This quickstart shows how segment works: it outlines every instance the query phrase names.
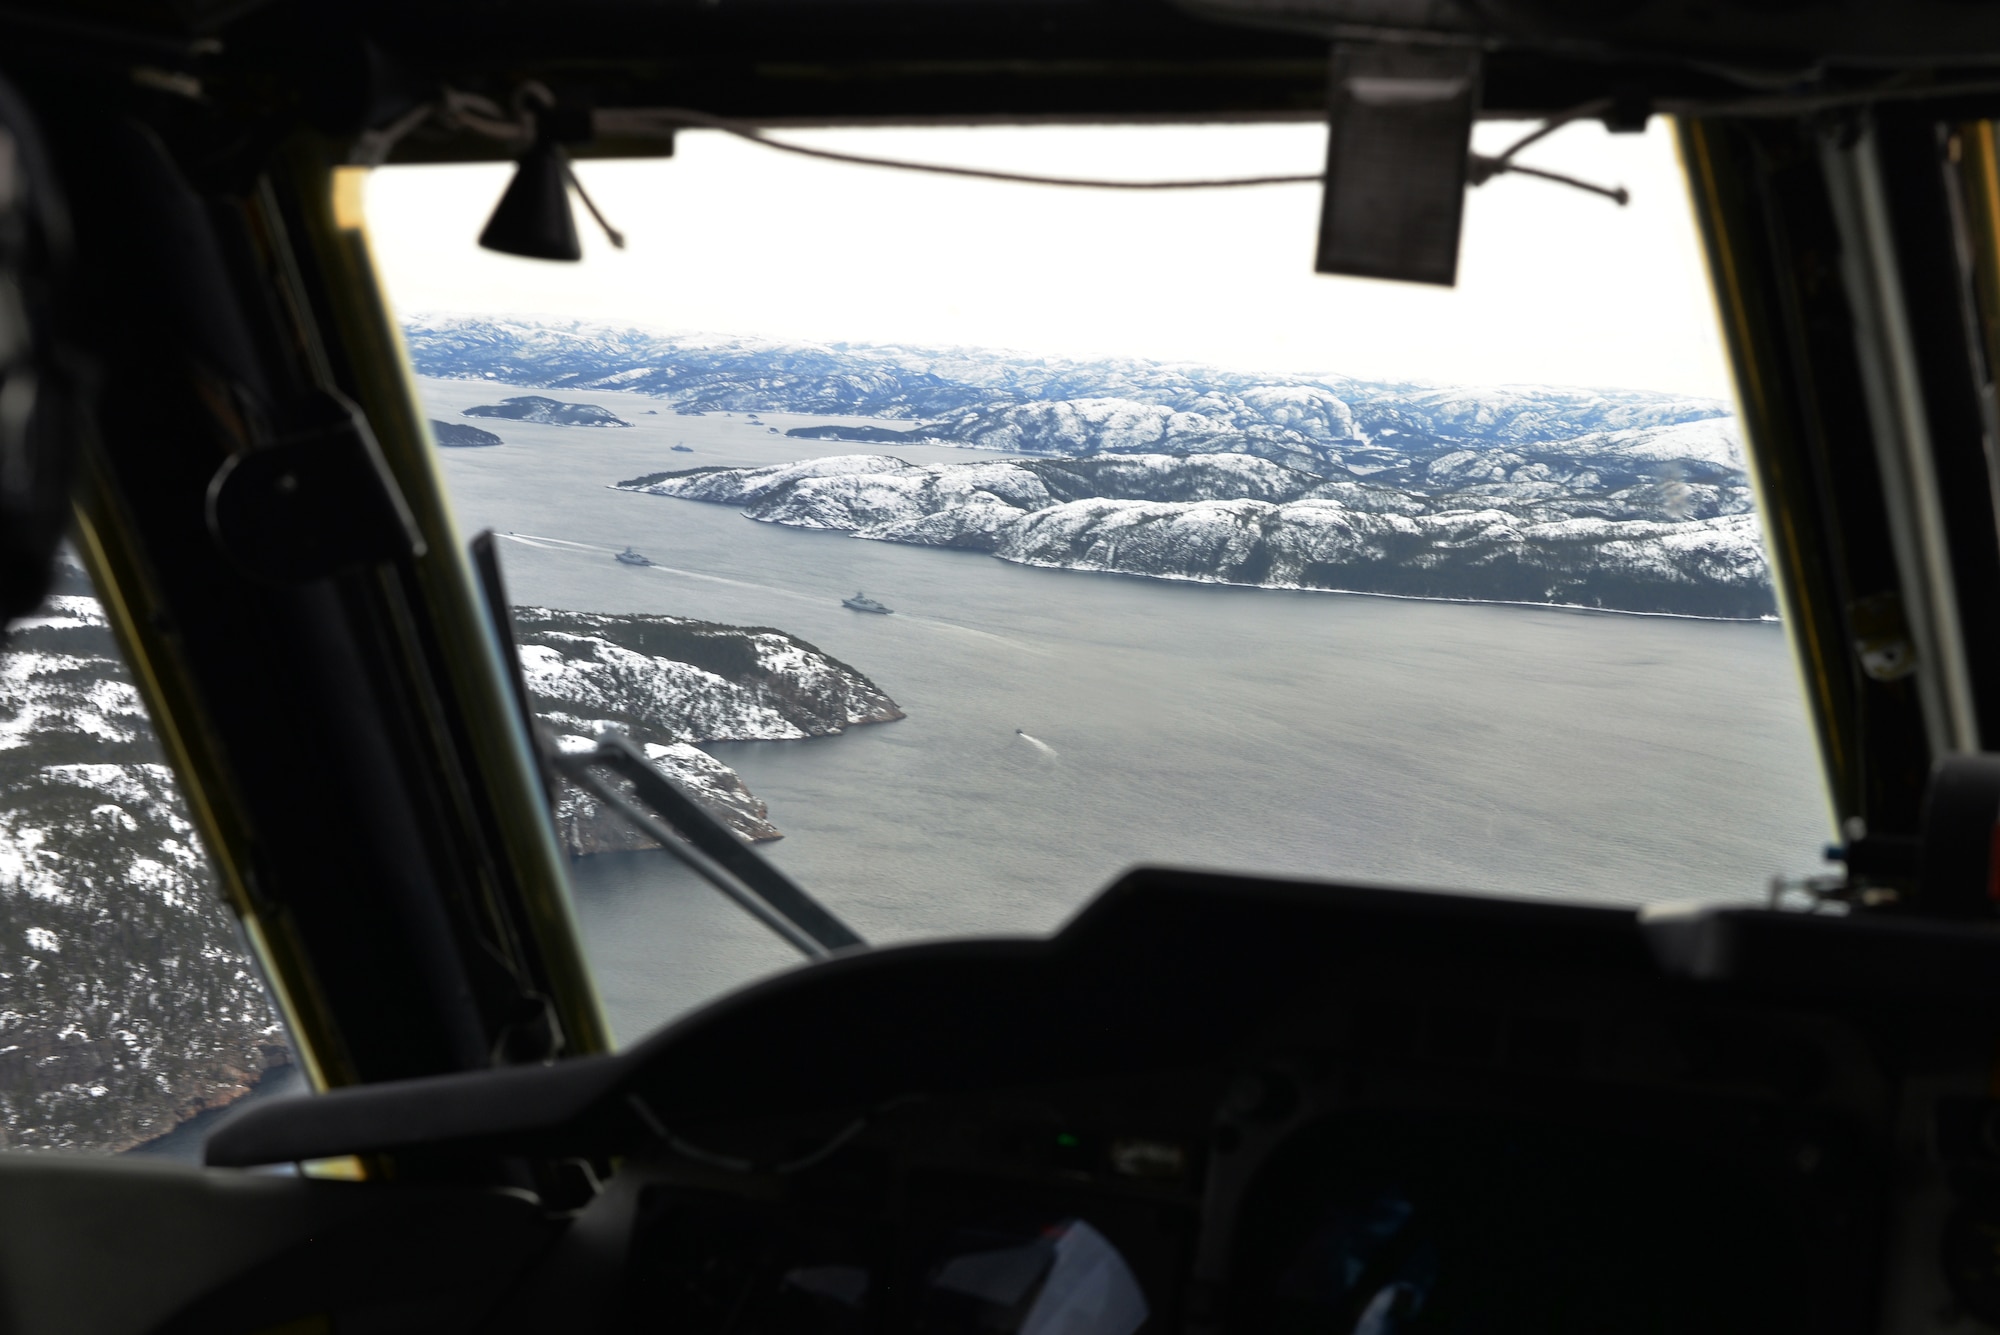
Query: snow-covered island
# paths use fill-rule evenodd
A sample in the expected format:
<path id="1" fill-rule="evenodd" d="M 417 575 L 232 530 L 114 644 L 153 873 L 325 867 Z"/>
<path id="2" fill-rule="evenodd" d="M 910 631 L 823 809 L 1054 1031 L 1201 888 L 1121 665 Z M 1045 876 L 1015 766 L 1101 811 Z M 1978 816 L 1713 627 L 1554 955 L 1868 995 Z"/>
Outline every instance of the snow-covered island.
<path id="1" fill-rule="evenodd" d="M 780 412 L 819 418 L 786 431 L 791 438 L 883 448 L 772 468 L 651 474 L 616 483 L 628 490 L 735 505 L 757 519 L 880 540 L 974 548 L 1023 564 L 1211 582 L 1744 618 L 1775 612 L 1739 434 L 1727 403 L 1678 395 L 1544 386 L 1469 388 L 1243 372 L 1136 360 L 1067 361 L 980 350 L 800 344 L 533 321 L 454 319 L 411 322 L 405 336 L 423 375 L 582 392 L 601 390 L 654 395 L 679 414 Z M 922 443 L 1027 457 L 926 467 L 894 457 L 895 446 Z"/>
<path id="2" fill-rule="evenodd" d="M 764 805 L 733 771 L 697 747 L 701 742 L 796 739 L 837 734 L 852 726 L 889 722 L 905 716 L 894 700 L 860 672 L 785 632 L 763 627 L 739 627 L 666 616 L 595 614 L 528 607 L 514 609 L 520 659 L 536 715 L 565 746 L 582 748 L 607 728 L 625 733 L 702 805 L 750 840 L 781 838 Z M 577 789 L 567 787 L 558 803 L 557 822 L 571 856 L 654 846 L 651 841 Z"/>
<path id="3" fill-rule="evenodd" d="M 478 405 L 463 409 L 462 416 L 501 419 L 530 423 L 595 428 L 625 428 L 633 425 L 598 405 L 561 402 L 544 396 L 517 396 L 504 399 L 500 404 Z"/>

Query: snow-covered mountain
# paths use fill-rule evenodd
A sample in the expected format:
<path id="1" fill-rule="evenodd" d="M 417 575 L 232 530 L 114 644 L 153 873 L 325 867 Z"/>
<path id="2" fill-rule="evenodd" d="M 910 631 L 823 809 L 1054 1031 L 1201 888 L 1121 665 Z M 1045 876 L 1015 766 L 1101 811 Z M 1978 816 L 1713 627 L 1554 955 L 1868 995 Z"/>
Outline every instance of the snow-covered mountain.
<path id="1" fill-rule="evenodd" d="M 537 716 L 566 746 L 582 748 L 607 728 L 623 732 L 711 812 L 753 841 L 781 838 L 766 809 L 733 771 L 692 744 L 697 742 L 792 739 L 837 734 L 849 727 L 904 718 L 895 702 L 863 674 L 782 631 L 759 627 L 737 627 L 667 616 L 598 614 L 525 607 L 514 609 L 520 660 Z M 653 845 L 578 789 L 566 788 L 558 804 L 558 823 L 572 856 Z"/>
<path id="2" fill-rule="evenodd" d="M 1757 523 L 1744 488 L 1726 472 L 1732 442 L 1718 424 L 1697 424 L 1613 433 L 1571 443 L 1532 462 L 1509 451 L 1443 456 L 1420 475 L 1429 492 L 1348 477 L 1335 479 L 1241 455 L 1128 455 L 1066 460 L 1017 459 L 920 466 L 886 455 L 838 456 L 758 469 L 697 469 L 649 475 L 616 484 L 631 491 L 738 506 L 752 519 L 888 541 L 979 550 L 1022 564 L 1189 580 L 1449 598 L 1546 602 L 1713 616 L 1758 616 L 1771 610 Z M 1676 471 L 1672 482 L 1644 474 L 1662 455 Z"/>
<path id="3" fill-rule="evenodd" d="M 1237 452 L 1302 466 L 1368 470 L 1411 466 L 1458 447 L 1509 448 L 1723 417 L 1730 411 L 1722 402 L 1671 395 L 1526 386 L 1472 389 L 1360 381 L 1344 377 L 1274 376 L 1124 358 L 1082 362 L 979 350 L 791 343 L 708 336 L 675 336 L 575 322 L 437 318 L 410 321 L 404 331 L 415 367 L 423 375 L 570 391 L 617 390 L 657 396 L 681 413 L 774 411 L 883 419 L 878 426 L 830 423 L 793 429 L 792 434 L 875 443 L 922 439 L 1028 453 L 1080 455 L 1104 452 Z"/>
<path id="4" fill-rule="evenodd" d="M 574 323 L 445 318 L 411 323 L 405 332 L 418 369 L 425 374 L 576 391 L 615 390 L 654 395 L 680 413 L 780 411 L 830 419 L 791 427 L 789 437 L 870 445 L 947 444 L 1030 457 L 1026 460 L 920 469 L 887 455 L 835 457 L 789 468 L 631 479 L 624 488 L 745 506 L 753 518 L 885 540 L 976 548 L 1022 563 L 1187 579 L 1471 599 L 1570 603 L 1627 610 L 1746 617 L 1774 612 L 1740 439 L 1725 403 L 1683 396 L 1538 386 L 1463 388 L 1237 372 L 1136 360 L 1062 361 L 995 352 L 684 337 Z"/>
<path id="5" fill-rule="evenodd" d="M 114 1152 L 164 1133 L 192 1114 L 242 1095 L 268 1067 L 289 1061 L 288 1041 L 236 930 L 95 598 L 69 591 L 10 633 L 0 654 L 0 1147 Z M 86 587 L 72 570 L 64 586 Z"/>

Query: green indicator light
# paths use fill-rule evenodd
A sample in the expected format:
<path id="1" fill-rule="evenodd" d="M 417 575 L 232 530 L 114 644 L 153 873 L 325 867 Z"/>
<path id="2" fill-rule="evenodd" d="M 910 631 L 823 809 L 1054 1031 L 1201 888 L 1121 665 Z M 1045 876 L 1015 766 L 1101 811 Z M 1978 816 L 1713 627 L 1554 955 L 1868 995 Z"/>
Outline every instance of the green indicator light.
<path id="1" fill-rule="evenodd" d="M 1075 1136 L 1068 1133 L 1059 1133 L 1055 1140 L 1059 1148 L 1076 1148 L 1080 1146 L 1080 1140 Z"/>

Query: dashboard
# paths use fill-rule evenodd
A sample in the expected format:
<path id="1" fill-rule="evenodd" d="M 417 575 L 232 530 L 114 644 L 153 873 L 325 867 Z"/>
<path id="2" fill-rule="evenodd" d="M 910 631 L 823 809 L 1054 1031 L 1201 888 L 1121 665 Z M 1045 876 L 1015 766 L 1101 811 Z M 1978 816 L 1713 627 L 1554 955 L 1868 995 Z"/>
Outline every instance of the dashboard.
<path id="1" fill-rule="evenodd" d="M 245 1113 L 209 1141 L 211 1163 L 245 1165 L 360 1153 L 425 1167 L 428 1179 L 492 1159 L 567 1163 L 592 1184 L 549 1233 L 484 1319 L 496 1330 L 562 1310 L 573 1327 L 605 1330 L 1015 1332 L 1027 1335 L 1265 1332 L 1972 1331 L 2000 1325 L 2000 1104 L 1991 1099 L 2000 1021 L 2000 939 L 1984 928 L 1719 908 L 1662 913 L 1140 870 L 1114 886 L 1054 939 L 925 944 L 847 956 L 748 988 L 613 1057 L 343 1091 Z"/>

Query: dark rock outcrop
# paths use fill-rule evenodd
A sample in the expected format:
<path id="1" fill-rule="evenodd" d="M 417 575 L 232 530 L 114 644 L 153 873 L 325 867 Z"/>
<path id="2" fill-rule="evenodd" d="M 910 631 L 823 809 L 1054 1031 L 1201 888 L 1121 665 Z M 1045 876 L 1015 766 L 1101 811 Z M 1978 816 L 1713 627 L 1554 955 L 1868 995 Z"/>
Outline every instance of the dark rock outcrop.
<path id="1" fill-rule="evenodd" d="M 435 442 L 441 447 L 489 447 L 504 444 L 502 438 L 498 434 L 460 423 L 450 423 L 431 418 L 429 423 Z"/>

